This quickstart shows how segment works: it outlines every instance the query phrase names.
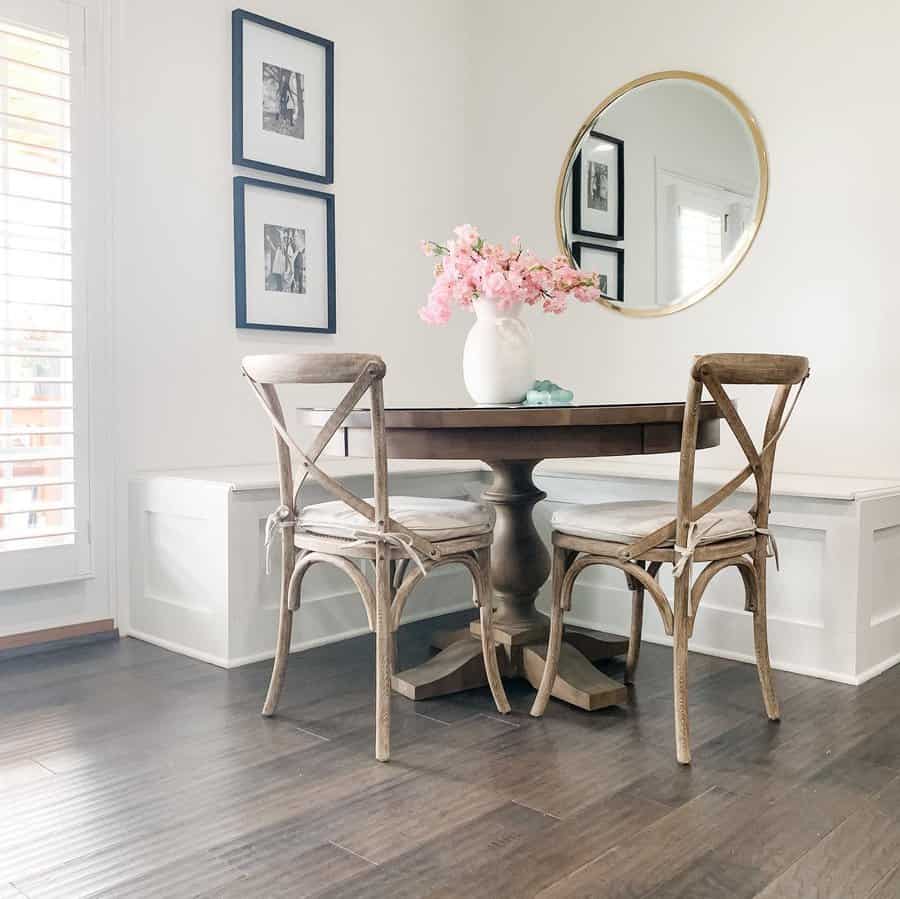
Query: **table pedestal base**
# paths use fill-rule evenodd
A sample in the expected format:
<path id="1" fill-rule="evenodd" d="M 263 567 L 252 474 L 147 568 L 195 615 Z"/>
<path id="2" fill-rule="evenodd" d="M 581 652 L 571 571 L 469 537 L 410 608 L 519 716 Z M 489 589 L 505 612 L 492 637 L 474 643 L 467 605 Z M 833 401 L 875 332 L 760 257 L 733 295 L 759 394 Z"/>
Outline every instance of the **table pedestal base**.
<path id="1" fill-rule="evenodd" d="M 567 626 L 560 656 L 558 676 L 552 690 L 552 696 L 588 711 L 627 702 L 627 690 L 624 685 L 608 677 L 594 667 L 592 662 L 627 653 L 628 639 Z M 436 633 L 431 644 L 442 650 L 425 663 L 394 675 L 391 683 L 395 691 L 412 700 L 428 699 L 487 685 L 481 651 L 480 623 L 476 621 L 469 628 Z M 504 678 L 523 677 L 537 689 L 543 672 L 548 628 L 542 616 L 529 627 L 506 626 L 502 623 L 495 624 L 494 631 L 501 674 Z"/>
<path id="2" fill-rule="evenodd" d="M 537 689 L 542 676 L 549 630 L 549 620 L 535 609 L 535 599 L 550 574 L 550 556 L 533 522 L 532 508 L 547 495 L 533 483 L 532 473 L 538 460 L 487 460 L 494 478 L 481 497 L 494 508 L 496 518 L 492 551 L 491 581 L 494 592 L 493 630 L 502 677 L 524 677 Z M 557 677 L 551 695 L 587 710 L 627 702 L 627 688 L 596 670 L 591 663 L 627 652 L 628 640 L 574 628 L 566 628 Z M 487 683 L 480 647 L 480 622 L 474 621 L 467 629 L 439 634 L 434 644 L 442 651 L 422 665 L 393 676 L 393 689 L 410 699 L 426 699 L 481 686 Z"/>

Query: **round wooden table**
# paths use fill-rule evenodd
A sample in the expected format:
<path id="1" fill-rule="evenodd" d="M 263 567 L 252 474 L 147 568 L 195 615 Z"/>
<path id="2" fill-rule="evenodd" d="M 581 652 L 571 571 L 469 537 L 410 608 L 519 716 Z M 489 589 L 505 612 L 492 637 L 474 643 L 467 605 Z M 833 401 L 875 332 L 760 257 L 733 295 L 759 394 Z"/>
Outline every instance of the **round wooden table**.
<path id="1" fill-rule="evenodd" d="M 482 496 L 497 511 L 491 571 L 496 600 L 494 627 L 504 677 L 525 677 L 537 688 L 542 673 L 548 630 L 548 619 L 535 609 L 535 598 L 550 574 L 550 556 L 535 527 L 531 510 L 547 495 L 532 482 L 533 469 L 542 459 L 653 454 L 679 451 L 684 403 L 580 405 L 548 407 L 389 408 L 384 412 L 388 458 L 441 460 L 480 459 L 490 467 L 494 479 Z M 627 651 L 627 639 L 568 627 L 553 695 L 588 710 L 625 702 L 626 687 L 600 673 L 592 663 Z M 486 685 L 480 646 L 478 621 L 465 630 L 436 634 L 433 644 L 442 651 L 425 663 L 394 675 L 394 690 L 416 701 Z M 372 456 L 369 411 L 356 409 L 345 421 L 343 429 L 344 448 L 347 456 Z M 720 412 L 713 402 L 702 403 L 697 446 L 703 448 L 718 445 Z M 331 410 L 299 409 L 299 426 L 322 427 Z"/>

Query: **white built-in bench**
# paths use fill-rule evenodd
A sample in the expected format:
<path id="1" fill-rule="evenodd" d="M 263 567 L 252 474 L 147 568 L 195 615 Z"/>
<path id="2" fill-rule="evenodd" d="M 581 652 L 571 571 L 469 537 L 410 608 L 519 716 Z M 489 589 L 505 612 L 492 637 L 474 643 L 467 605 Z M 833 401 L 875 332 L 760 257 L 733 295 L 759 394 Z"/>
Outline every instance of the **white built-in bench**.
<path id="1" fill-rule="evenodd" d="M 274 467 L 242 467 L 150 473 L 133 477 L 130 493 L 130 604 L 120 621 L 120 631 L 227 668 L 272 656 L 278 604 L 278 574 L 266 575 L 263 542 L 266 517 L 279 502 Z M 776 668 L 858 684 L 900 661 L 900 481 L 784 474 L 775 476 L 771 520 L 780 549 L 781 573 L 771 570 L 769 581 L 769 630 L 772 661 Z M 676 499 L 676 462 L 601 459 L 547 461 L 538 467 L 535 480 L 549 497 L 534 510 L 538 526 L 549 537 L 549 517 L 560 504 L 628 499 Z M 367 632 L 364 612 L 356 593 L 341 573 L 318 565 L 305 582 L 295 650 Z M 752 629 L 737 574 L 726 572 L 712 582 L 704 597 L 691 644 L 692 650 L 749 661 L 753 659 Z M 397 462 L 391 465 L 392 493 L 476 499 L 491 475 L 479 462 Z M 571 624 L 627 634 L 631 598 L 619 573 L 596 568 L 582 574 L 575 591 Z M 411 619 L 470 607 L 470 587 L 464 570 L 441 568 L 418 589 L 405 614 Z M 328 459 L 328 472 L 352 482 L 354 493 L 371 493 L 371 465 L 366 459 Z M 697 469 L 697 498 L 726 481 L 734 472 Z M 669 642 L 651 604 L 644 618 L 645 639 L 655 642 Z M 314 484 L 303 490 L 305 503 L 330 499 Z M 733 499 L 732 505 L 749 505 L 752 481 Z M 671 588 L 670 574 L 663 574 L 664 587 Z"/>
<path id="2" fill-rule="evenodd" d="M 130 486 L 129 512 L 130 600 L 128 613 L 120 617 L 120 632 L 223 667 L 235 667 L 273 656 L 278 614 L 280 568 L 278 543 L 273 547 L 271 573 L 266 573 L 264 541 L 266 518 L 279 504 L 275 466 L 241 466 L 146 473 L 133 477 Z M 305 577 L 300 614 L 295 620 L 294 651 L 369 632 L 360 595 L 342 572 L 319 564 Z M 430 462 L 404 461 L 391 464 L 391 489 L 394 494 L 471 499 L 481 495 L 484 468 L 478 462 Z M 459 565 L 440 568 L 416 589 L 405 610 L 404 621 L 472 607 L 470 575 Z M 321 462 L 327 472 L 345 481 L 357 495 L 372 496 L 372 465 L 366 459 L 332 458 Z M 303 488 L 303 503 L 323 502 L 334 498 L 310 480 Z"/>

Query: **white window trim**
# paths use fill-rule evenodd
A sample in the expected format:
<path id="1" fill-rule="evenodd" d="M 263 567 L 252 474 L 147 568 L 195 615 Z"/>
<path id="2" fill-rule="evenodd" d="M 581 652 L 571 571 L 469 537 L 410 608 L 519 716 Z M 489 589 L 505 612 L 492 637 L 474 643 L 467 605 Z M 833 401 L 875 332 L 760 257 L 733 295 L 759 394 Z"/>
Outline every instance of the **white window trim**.
<path id="1" fill-rule="evenodd" d="M 654 254 L 656 271 L 654 300 L 656 304 L 665 306 L 672 302 L 673 286 L 678 263 L 670 255 L 675 246 L 667 237 L 665 230 L 671 222 L 673 206 L 676 202 L 679 188 L 684 185 L 692 184 L 701 189 L 713 189 L 748 204 L 753 201 L 753 191 L 745 185 L 710 180 L 693 173 L 682 171 L 663 165 L 657 157 L 654 162 L 655 186 L 655 239 Z"/>
<path id="2" fill-rule="evenodd" d="M 99 556 L 107 565 L 104 581 L 109 583 L 114 571 L 115 547 L 112 542 L 115 449 L 113 431 L 110 262 L 111 206 L 110 169 L 109 34 L 110 10 L 108 0 L 56 0 L 56 7 L 66 10 L 68 28 L 83 27 L 84 40 L 73 42 L 71 95 L 76 113 L 72 130 L 73 162 L 84 173 L 72 179 L 72 212 L 73 266 L 79 266 L 84 274 L 73 283 L 73 365 L 75 389 L 74 434 L 76 489 L 87 490 L 77 501 L 75 544 L 5 552 L 0 567 L 0 592 L 95 578 L 98 546 L 104 547 Z M 51 16 L 36 0 L 0 0 L 0 16 L 50 30 L 60 30 L 59 14 Z"/>

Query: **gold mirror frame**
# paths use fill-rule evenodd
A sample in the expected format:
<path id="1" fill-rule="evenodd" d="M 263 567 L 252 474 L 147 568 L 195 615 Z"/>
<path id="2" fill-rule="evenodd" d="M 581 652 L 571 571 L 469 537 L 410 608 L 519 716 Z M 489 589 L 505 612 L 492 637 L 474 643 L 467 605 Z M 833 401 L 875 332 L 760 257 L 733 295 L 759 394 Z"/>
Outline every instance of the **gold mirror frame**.
<path id="1" fill-rule="evenodd" d="M 769 180 L 767 153 L 759 125 L 746 104 L 727 86 L 707 76 L 688 71 L 666 70 L 643 76 L 625 84 L 606 97 L 586 118 L 569 147 L 558 178 L 555 203 L 556 230 L 559 247 L 571 265 L 575 265 L 567 239 L 564 204 L 566 182 L 573 162 L 584 137 L 594 124 L 599 115 L 620 98 L 635 88 L 652 82 L 670 79 L 688 80 L 704 85 L 720 94 L 735 108 L 750 131 L 756 151 L 759 169 L 758 197 L 752 221 L 732 253 L 732 261 L 715 279 L 676 303 L 663 307 L 625 307 L 607 298 L 600 298 L 596 302 L 622 315 L 637 317 L 657 317 L 681 311 L 711 294 L 727 280 L 746 256 L 759 230 L 766 206 Z"/>

